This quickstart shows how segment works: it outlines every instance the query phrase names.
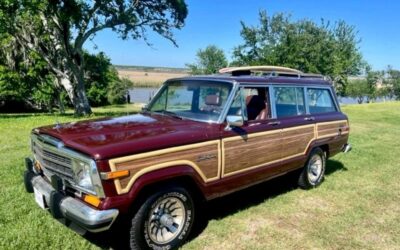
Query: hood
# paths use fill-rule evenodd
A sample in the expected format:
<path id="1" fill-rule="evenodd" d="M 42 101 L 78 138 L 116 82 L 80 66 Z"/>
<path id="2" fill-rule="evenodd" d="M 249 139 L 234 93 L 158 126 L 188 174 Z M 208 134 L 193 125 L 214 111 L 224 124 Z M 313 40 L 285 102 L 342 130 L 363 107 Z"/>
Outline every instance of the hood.
<path id="1" fill-rule="evenodd" d="M 83 121 L 47 126 L 34 129 L 34 132 L 40 134 L 46 134 L 57 138 L 63 141 L 66 146 L 90 156 L 97 160 L 113 158 L 153 150 L 210 140 L 218 137 L 217 129 L 218 125 L 182 119 L 159 114 L 137 114 L 126 116 Z"/>

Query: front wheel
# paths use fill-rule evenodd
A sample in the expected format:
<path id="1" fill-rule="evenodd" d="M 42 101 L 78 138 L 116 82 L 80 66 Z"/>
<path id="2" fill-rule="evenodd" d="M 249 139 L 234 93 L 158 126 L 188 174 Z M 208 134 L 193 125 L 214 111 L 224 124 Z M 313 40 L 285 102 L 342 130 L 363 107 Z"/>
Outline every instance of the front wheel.
<path id="1" fill-rule="evenodd" d="M 298 183 L 300 187 L 304 189 L 308 189 L 316 187 L 323 181 L 324 177 L 325 170 L 326 160 L 325 152 L 320 148 L 314 148 L 311 152 L 307 161 L 299 177 Z"/>
<path id="2" fill-rule="evenodd" d="M 194 218 L 194 203 L 189 192 L 183 188 L 179 187 L 171 187 L 160 191 L 148 197 L 133 218 L 130 234 L 130 245 L 131 249 L 173 249 L 178 247 L 183 244 L 187 237 L 193 224 Z"/>

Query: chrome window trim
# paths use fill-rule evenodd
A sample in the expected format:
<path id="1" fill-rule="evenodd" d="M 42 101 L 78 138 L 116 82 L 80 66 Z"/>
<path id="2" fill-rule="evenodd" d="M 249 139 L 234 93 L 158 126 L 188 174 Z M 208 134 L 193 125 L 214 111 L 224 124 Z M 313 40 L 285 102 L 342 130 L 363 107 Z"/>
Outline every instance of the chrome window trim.
<path id="1" fill-rule="evenodd" d="M 244 97 L 244 89 L 243 91 L 244 87 L 243 86 L 239 86 L 238 89 L 238 91 L 240 91 L 241 104 L 242 116 L 242 117 L 244 121 L 248 121 L 248 117 L 246 105 L 246 101 Z"/>
<path id="2" fill-rule="evenodd" d="M 306 115 L 310 115 L 309 107 L 309 103 L 307 93 L 308 87 L 304 87 L 303 90 L 303 94 L 305 99 L 303 100 L 305 100 L 306 110 Z"/>
<path id="3" fill-rule="evenodd" d="M 239 86 L 239 83 L 235 81 L 228 81 L 233 84 L 232 89 L 230 95 L 229 95 L 225 106 L 221 113 L 221 115 L 218 121 L 218 124 L 221 124 L 225 122 L 226 118 L 226 117 L 231 106 L 233 102 L 237 91 Z"/>
<path id="4" fill-rule="evenodd" d="M 95 191 L 88 190 L 79 186 L 75 183 L 71 183 L 70 181 L 66 181 L 69 185 L 79 191 L 95 195 L 103 199 L 105 196 L 99 173 L 96 164 L 94 160 L 82 154 L 67 148 L 65 146 L 63 142 L 55 138 L 48 135 L 40 135 L 33 133 L 31 135 L 31 140 L 38 144 L 43 148 L 55 154 L 58 154 L 67 158 L 71 158 L 71 169 L 73 172 L 73 161 L 76 160 L 81 161 L 87 163 L 90 167 L 90 177 Z"/>
<path id="5" fill-rule="evenodd" d="M 277 115 L 276 108 L 275 95 L 275 91 L 272 85 L 269 86 L 270 99 L 270 103 L 272 115 L 271 117 L 272 119 L 276 119 L 278 118 Z"/>

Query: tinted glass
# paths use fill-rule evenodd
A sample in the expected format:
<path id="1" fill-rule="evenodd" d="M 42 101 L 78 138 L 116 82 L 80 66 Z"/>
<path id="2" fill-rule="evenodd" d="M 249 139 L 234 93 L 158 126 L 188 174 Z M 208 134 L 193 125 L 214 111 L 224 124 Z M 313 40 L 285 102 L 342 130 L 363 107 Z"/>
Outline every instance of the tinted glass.
<path id="1" fill-rule="evenodd" d="M 275 102 L 276 108 L 277 117 L 282 117 L 302 115 L 305 114 L 305 106 L 303 88 L 301 87 L 274 87 Z"/>
<path id="2" fill-rule="evenodd" d="M 318 89 L 310 88 L 307 90 L 307 94 L 309 109 L 311 114 L 316 113 L 335 112 L 336 110 L 332 97 L 329 90 L 327 89 Z"/>

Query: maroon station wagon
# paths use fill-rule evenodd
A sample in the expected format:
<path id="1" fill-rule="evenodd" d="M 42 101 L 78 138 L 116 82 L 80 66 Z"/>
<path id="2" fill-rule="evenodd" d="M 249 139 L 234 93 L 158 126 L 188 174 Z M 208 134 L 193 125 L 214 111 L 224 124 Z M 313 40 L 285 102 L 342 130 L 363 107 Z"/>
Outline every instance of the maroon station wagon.
<path id="1" fill-rule="evenodd" d="M 24 175 L 26 190 L 33 193 L 36 201 L 40 207 L 49 211 L 54 218 L 87 231 L 98 232 L 109 229 L 117 219 L 130 218 L 130 245 L 131 249 L 153 248 L 170 249 L 183 244 L 196 220 L 198 204 L 230 193 L 301 168 L 298 180 L 299 186 L 306 189 L 318 186 L 323 181 L 326 159 L 340 152 L 347 152 L 352 148 L 348 143 L 349 125 L 347 116 L 341 112 L 332 84 L 323 77 L 315 74 L 306 74 L 294 69 L 270 66 L 223 68 L 218 75 L 180 78 L 168 80 L 161 88 L 149 104 L 139 114 L 47 126 L 33 129 L 31 136 L 32 158 L 26 158 L 26 171 Z"/>

